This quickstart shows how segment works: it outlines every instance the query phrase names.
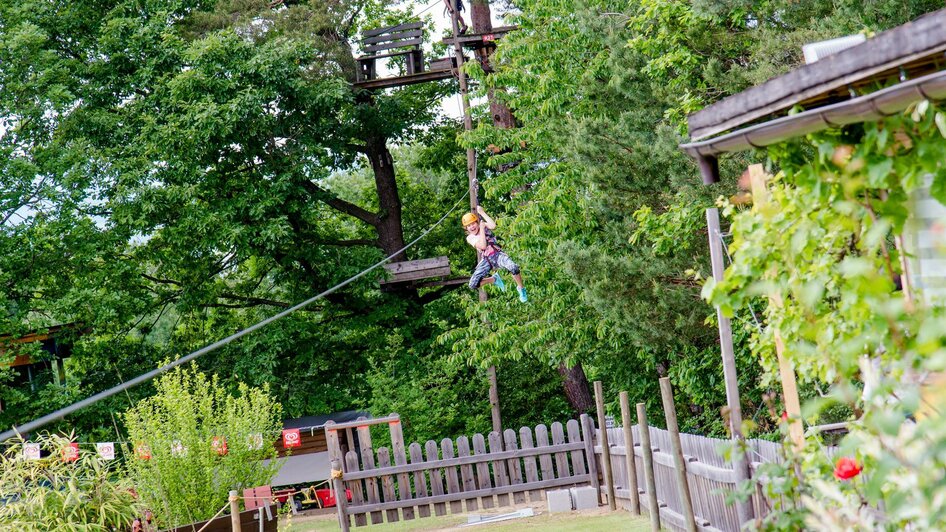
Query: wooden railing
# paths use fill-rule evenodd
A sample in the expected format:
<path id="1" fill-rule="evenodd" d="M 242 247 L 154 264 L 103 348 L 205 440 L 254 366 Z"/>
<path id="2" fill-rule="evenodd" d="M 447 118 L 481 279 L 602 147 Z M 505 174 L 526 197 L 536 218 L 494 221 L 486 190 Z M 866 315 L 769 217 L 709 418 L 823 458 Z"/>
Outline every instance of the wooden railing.
<path id="1" fill-rule="evenodd" d="M 487 437 L 477 433 L 470 439 L 464 436 L 454 440 L 428 441 L 422 446 L 415 442 L 405 448 L 400 419 L 394 413 L 386 419 L 357 421 L 346 425 L 326 425 L 326 435 L 334 469 L 341 471 L 342 477 L 335 479 L 336 490 L 340 493 L 350 492 L 351 502 L 345 496 L 337 496 L 339 517 L 343 532 L 354 520 L 356 526 L 448 514 L 467 511 L 545 500 L 545 490 L 564 486 L 591 485 L 597 488 L 598 469 L 594 457 L 593 442 L 583 435 L 593 433 L 593 422 L 587 415 L 563 424 L 556 422 L 551 425 L 551 433 L 545 425 L 521 428 L 518 432 L 508 428 L 501 434 L 492 431 Z M 387 422 L 391 435 L 391 447 L 372 448 L 369 426 Z M 343 453 L 336 431 L 349 425 L 357 429 L 358 448 Z"/>

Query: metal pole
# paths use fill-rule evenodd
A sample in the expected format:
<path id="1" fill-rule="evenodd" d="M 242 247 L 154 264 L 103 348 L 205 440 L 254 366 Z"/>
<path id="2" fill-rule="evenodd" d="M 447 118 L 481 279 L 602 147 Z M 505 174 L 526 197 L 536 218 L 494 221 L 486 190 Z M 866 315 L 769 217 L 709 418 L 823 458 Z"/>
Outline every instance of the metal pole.
<path id="1" fill-rule="evenodd" d="M 667 423 L 667 427 L 670 438 L 680 499 L 681 499 L 684 523 L 688 532 L 696 532 L 697 530 L 687 476 L 686 462 L 684 458 L 670 380 L 665 377 L 659 379 L 663 406 Z"/>
<path id="2" fill-rule="evenodd" d="M 468 94 L 468 85 L 466 75 L 463 69 L 464 63 L 463 49 L 459 39 L 459 31 L 458 14 L 455 8 L 449 2 L 450 8 L 454 43 L 464 119 L 464 126 L 466 131 L 471 131 L 473 126 Z M 501 434 L 502 430 L 501 414 L 499 402 L 498 385 L 495 366 L 491 365 L 488 369 L 489 389 L 489 397 L 493 430 Z M 476 208 L 479 204 L 478 197 L 478 184 L 475 152 L 473 148 L 467 148 L 466 152 L 467 160 L 467 168 L 471 211 L 475 212 Z M 481 288 L 478 291 L 479 301 L 484 302 L 488 299 L 485 290 Z M 477 262 L 481 260 L 480 252 L 477 252 Z"/>
<path id="3" fill-rule="evenodd" d="M 626 454 L 626 465 L 628 473 L 628 485 L 630 500 L 631 512 L 636 515 L 640 515 L 640 505 L 638 485 L 632 428 L 632 424 L 628 393 L 622 390 L 619 395 L 622 417 L 622 425 Z"/>
<path id="4" fill-rule="evenodd" d="M 653 458 L 653 452 L 646 412 L 646 408 L 644 403 L 637 403 L 636 407 L 637 411 L 643 458 L 645 483 L 646 483 L 646 492 L 648 499 L 651 527 L 654 532 L 660 532 L 660 524 L 659 505 L 656 492 L 656 487 Z"/>
<path id="5" fill-rule="evenodd" d="M 241 520 L 238 494 L 237 490 L 229 490 L 229 497 L 231 517 L 231 530 L 234 532 L 241 532 Z"/>
<path id="6" fill-rule="evenodd" d="M 605 415 L 602 381 L 595 381 L 594 386 L 598 423 L 601 436 L 600 441 L 602 448 L 603 474 L 606 491 L 608 499 L 608 506 L 611 511 L 616 511 L 615 488 L 613 478 L 609 440 Z"/>
<path id="7" fill-rule="evenodd" d="M 730 318 L 723 315 L 721 309 L 716 306 L 727 400 L 732 438 L 736 448 L 732 455 L 732 464 L 737 485 L 741 486 L 751 480 L 748 461 L 744 451 L 745 445 L 742 430 L 742 416 Z M 722 243 L 718 208 L 707 208 L 706 213 L 713 278 L 718 282 L 722 281 L 724 268 Z M 736 501 L 737 514 L 741 524 L 752 521 L 754 514 L 751 500 Z"/>

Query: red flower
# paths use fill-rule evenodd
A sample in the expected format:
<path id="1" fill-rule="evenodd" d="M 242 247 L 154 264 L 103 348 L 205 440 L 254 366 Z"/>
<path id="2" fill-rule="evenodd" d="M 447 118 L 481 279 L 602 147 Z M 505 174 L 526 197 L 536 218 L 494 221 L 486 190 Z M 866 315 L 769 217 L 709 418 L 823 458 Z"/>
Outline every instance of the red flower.
<path id="1" fill-rule="evenodd" d="M 861 473 L 862 468 L 854 458 L 848 457 L 841 457 L 836 463 L 834 471 L 834 476 L 839 480 L 848 480 L 855 477 Z"/>
<path id="2" fill-rule="evenodd" d="M 788 421 L 789 417 L 787 411 L 783 411 L 780 416 L 783 421 Z"/>

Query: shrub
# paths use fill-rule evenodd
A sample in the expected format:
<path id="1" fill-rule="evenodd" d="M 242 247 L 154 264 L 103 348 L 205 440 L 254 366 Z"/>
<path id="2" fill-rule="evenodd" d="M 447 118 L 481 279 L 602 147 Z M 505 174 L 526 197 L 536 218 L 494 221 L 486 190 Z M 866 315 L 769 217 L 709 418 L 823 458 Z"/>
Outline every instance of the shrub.
<path id="1" fill-rule="evenodd" d="M 142 499 L 153 511 L 159 526 L 170 527 L 211 518 L 227 502 L 229 490 L 253 487 L 270 483 L 279 468 L 274 443 L 281 426 L 281 407 L 265 388 L 253 388 L 241 383 L 233 396 L 214 377 L 210 378 L 193 367 L 189 369 L 178 368 L 156 380 L 156 395 L 140 402 L 123 415 L 129 435 L 129 468 Z"/>

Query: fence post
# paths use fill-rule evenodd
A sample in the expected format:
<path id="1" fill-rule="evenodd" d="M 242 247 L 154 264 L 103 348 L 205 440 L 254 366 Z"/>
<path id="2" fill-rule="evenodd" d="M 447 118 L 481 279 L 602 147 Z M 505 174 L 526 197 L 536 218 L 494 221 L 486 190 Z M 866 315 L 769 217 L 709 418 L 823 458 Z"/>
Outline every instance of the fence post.
<path id="1" fill-rule="evenodd" d="M 335 494 L 336 506 L 341 532 L 349 532 L 350 526 L 349 518 L 347 514 L 347 496 L 343 480 L 341 475 L 343 470 L 341 464 L 338 460 L 332 460 L 331 465 L 331 476 L 332 484 Z"/>
<path id="2" fill-rule="evenodd" d="M 637 411 L 643 457 L 644 471 L 649 507 L 649 511 L 652 530 L 655 532 L 660 532 L 660 524 L 659 507 L 657 497 L 651 441 L 648 424 L 645 405 L 644 403 L 637 403 L 636 407 Z"/>
<path id="3" fill-rule="evenodd" d="M 599 504 L 601 495 L 600 490 L 600 485 L 598 481 L 597 459 L 594 450 L 594 427 L 591 418 L 586 414 L 580 414 L 580 420 L 583 434 L 583 438 L 588 464 L 590 485 L 595 488 Z"/>
<path id="4" fill-rule="evenodd" d="M 229 497 L 231 516 L 231 528 L 232 532 L 241 532 L 241 519 L 239 505 L 238 490 L 229 490 Z"/>
<path id="5" fill-rule="evenodd" d="M 636 515 L 640 515 L 640 505 L 634 448 L 634 444 L 628 394 L 626 391 L 621 391 L 619 395 L 622 417 L 623 433 L 626 451 L 626 462 L 628 474 L 628 488 L 630 492 L 630 501 L 631 511 Z"/>
<path id="6" fill-rule="evenodd" d="M 604 481 L 608 499 L 608 506 L 611 511 L 616 511 L 615 490 L 611 460 L 611 455 L 605 415 L 602 381 L 594 381 L 594 388 L 598 422 L 601 433 L 600 443 L 602 447 L 603 473 Z"/>
<path id="7" fill-rule="evenodd" d="M 697 530 L 688 483 L 686 464 L 683 453 L 671 384 L 668 377 L 659 378 L 663 406 L 667 423 L 667 427 L 671 443 L 677 479 L 677 484 L 682 505 L 682 512 L 686 530 L 690 532 L 696 532 Z"/>

